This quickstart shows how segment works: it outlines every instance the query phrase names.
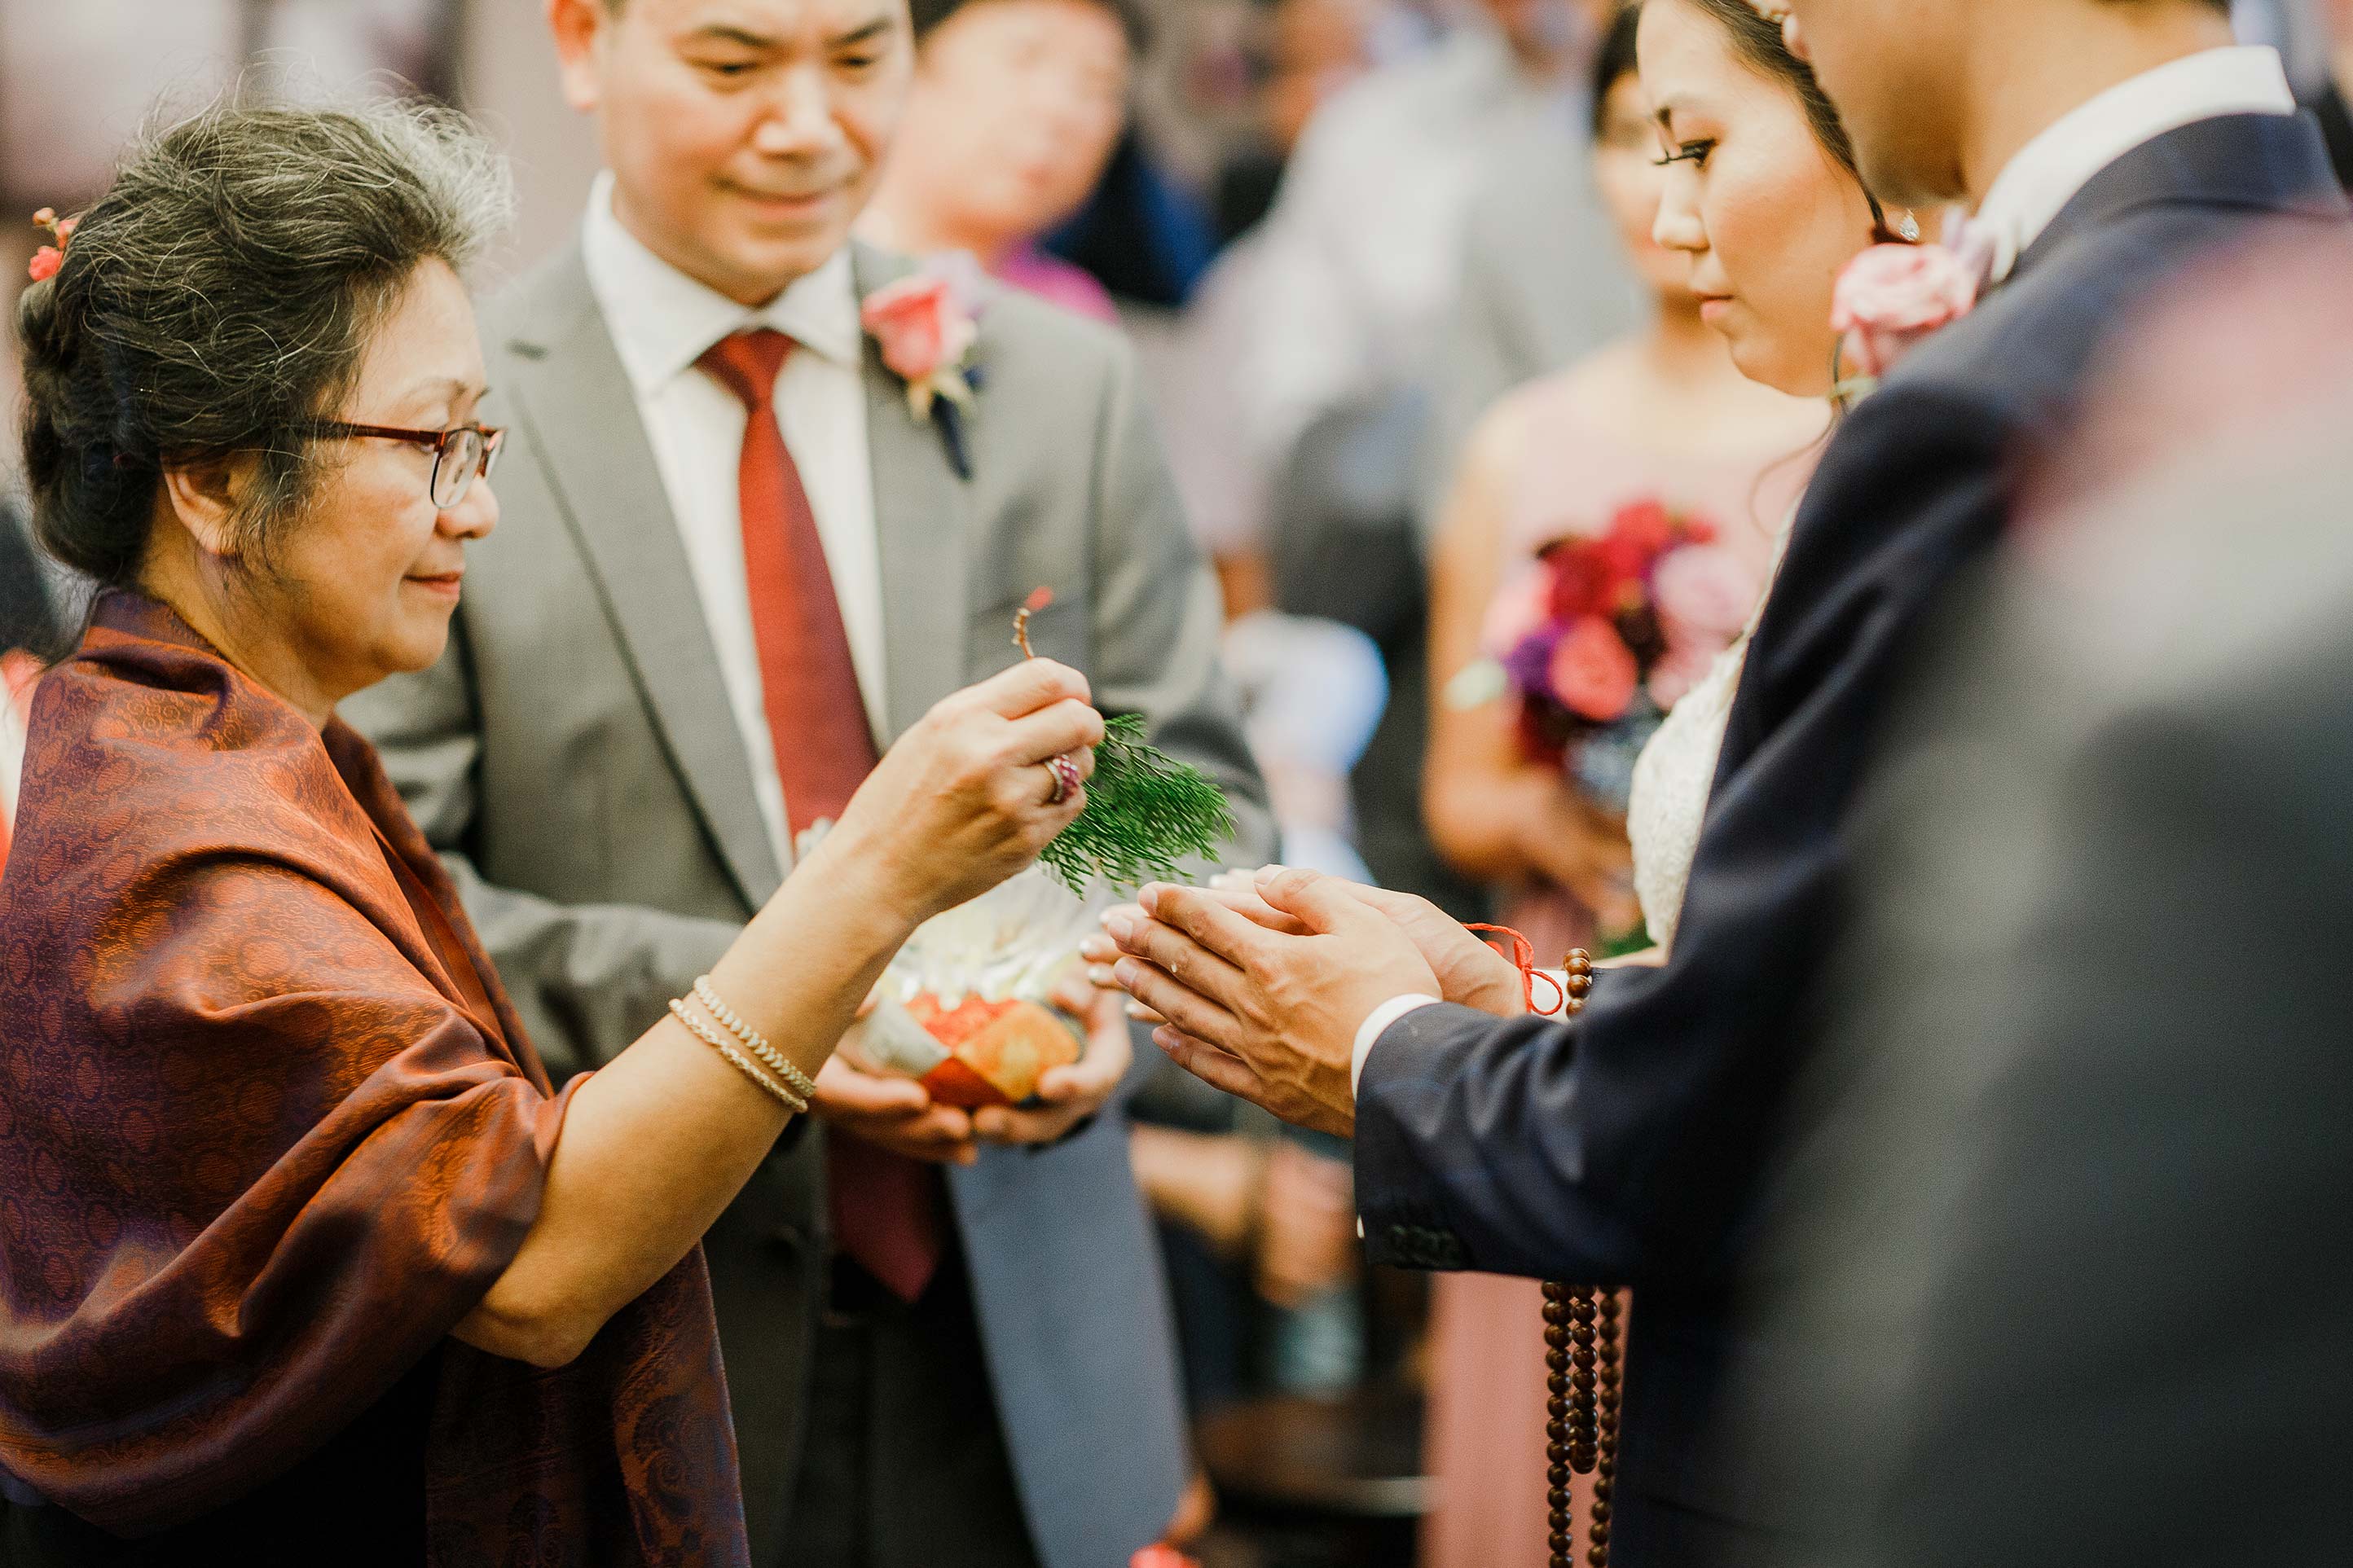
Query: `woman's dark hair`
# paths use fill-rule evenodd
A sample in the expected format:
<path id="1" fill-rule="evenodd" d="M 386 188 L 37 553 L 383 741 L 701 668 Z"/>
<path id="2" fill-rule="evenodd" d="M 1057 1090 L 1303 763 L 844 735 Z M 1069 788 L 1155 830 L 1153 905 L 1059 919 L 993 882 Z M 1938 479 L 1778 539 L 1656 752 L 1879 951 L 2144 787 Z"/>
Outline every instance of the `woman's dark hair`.
<path id="1" fill-rule="evenodd" d="M 1798 100 L 1820 144 L 1861 185 L 1862 179 L 1852 143 L 1834 105 L 1821 88 L 1810 64 L 1788 50 L 1780 23 L 1760 13 L 1746 0 L 1683 0 L 1716 21 L 1725 29 L 1738 56 L 1761 75 L 1785 87 Z M 1887 237 L 1883 214 L 1877 200 L 1865 186 L 1864 195 L 1883 237 Z"/>
<path id="2" fill-rule="evenodd" d="M 1604 131 L 1606 101 L 1614 89 L 1626 78 L 1640 76 L 1637 44 L 1641 10 L 1639 3 L 1621 5 L 1601 39 L 1593 62 L 1589 107 L 1591 131 L 1597 141 Z"/>
<path id="3" fill-rule="evenodd" d="M 258 480 L 235 525 L 238 558 L 265 563 L 277 534 L 300 510 L 318 478 L 321 447 L 301 427 L 338 406 L 356 375 L 371 334 L 417 266 L 435 258 L 461 271 L 503 230 L 513 205 L 504 162 L 462 115 L 421 104 L 385 104 L 341 109 L 216 107 L 145 138 L 126 153 L 110 190 L 80 217 L 58 273 L 24 291 L 17 312 L 27 391 L 22 437 L 37 541 L 52 555 L 104 584 L 131 584 L 144 553 L 163 468 L 241 452 L 258 456 Z"/>
<path id="4" fill-rule="evenodd" d="M 909 0 L 913 38 L 919 49 L 934 32 L 957 12 L 974 5 L 986 4 L 988 0 Z M 1133 0 L 1085 0 L 1112 15 L 1121 25 L 1132 51 L 1140 56 L 1151 43 L 1151 27 L 1141 6 Z"/>

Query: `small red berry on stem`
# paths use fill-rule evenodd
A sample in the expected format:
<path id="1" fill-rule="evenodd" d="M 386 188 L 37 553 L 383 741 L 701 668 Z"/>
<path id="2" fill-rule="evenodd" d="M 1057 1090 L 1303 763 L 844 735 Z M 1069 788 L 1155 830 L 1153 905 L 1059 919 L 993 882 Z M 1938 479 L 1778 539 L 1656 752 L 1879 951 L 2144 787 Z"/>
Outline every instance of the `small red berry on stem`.
<path id="1" fill-rule="evenodd" d="M 1050 587 L 1041 586 L 1032 592 L 1016 615 L 1014 641 L 1027 658 L 1037 658 L 1028 637 L 1028 625 L 1031 616 L 1046 608 L 1053 602 L 1054 595 Z"/>

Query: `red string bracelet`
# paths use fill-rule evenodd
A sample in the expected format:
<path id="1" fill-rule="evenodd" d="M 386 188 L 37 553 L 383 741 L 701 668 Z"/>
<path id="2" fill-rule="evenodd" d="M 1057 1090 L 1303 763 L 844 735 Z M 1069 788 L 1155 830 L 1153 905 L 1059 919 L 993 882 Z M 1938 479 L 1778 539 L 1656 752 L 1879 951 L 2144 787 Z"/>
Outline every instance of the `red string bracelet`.
<path id="1" fill-rule="evenodd" d="M 1520 972 L 1523 981 L 1525 1005 L 1529 1013 L 1547 1016 L 1567 1006 L 1569 994 L 1561 982 L 1535 966 L 1533 942 L 1517 931 L 1506 926 L 1479 923 L 1467 925 L 1465 929 L 1474 932 L 1493 934 L 1509 937 L 1512 945 L 1511 961 Z M 1540 979 L 1556 991 L 1556 1000 L 1554 1007 L 1539 1010 L 1534 1003 L 1535 984 Z"/>

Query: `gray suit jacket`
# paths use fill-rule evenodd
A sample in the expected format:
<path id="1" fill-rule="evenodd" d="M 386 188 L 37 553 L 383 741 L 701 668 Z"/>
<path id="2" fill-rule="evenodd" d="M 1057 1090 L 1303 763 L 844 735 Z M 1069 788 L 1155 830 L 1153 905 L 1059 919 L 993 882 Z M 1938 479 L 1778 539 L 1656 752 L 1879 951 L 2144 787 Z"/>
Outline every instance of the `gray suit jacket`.
<path id="1" fill-rule="evenodd" d="M 2353 1531 L 2344 1404 L 2353 1386 L 2353 1054 L 2347 1050 L 2353 899 L 2353 470 L 2342 441 L 2353 395 L 2284 415 L 2312 444 L 2286 462 L 2274 431 L 2138 484 L 2063 533 L 2046 524 L 1948 616 L 1861 825 L 1870 873 L 1865 911 L 1841 971 L 1839 1023 L 1801 1100 L 1768 1263 L 1752 1280 L 1772 1355 L 1744 1367 L 1734 1431 L 1757 1489 L 1791 1508 L 1787 1561 L 1811 1568 L 2341 1563 Z M 2233 348 L 2275 368 L 2290 356 L 2242 339 Z"/>
<path id="2" fill-rule="evenodd" d="M 661 1016 L 781 883 L 684 552 L 631 390 L 575 247 L 528 276 L 485 314 L 495 422 L 512 432 L 497 481 L 502 523 L 473 551 L 449 654 L 430 672 L 390 681 L 347 704 L 453 873 L 527 1027 L 556 1076 L 607 1060 Z M 1219 596 L 1191 546 L 1119 341 L 1095 325 L 1010 295 L 987 309 L 974 359 L 986 379 L 966 423 L 973 477 L 958 478 L 937 427 L 914 421 L 899 384 L 868 344 L 869 427 L 887 636 L 887 744 L 944 695 L 1014 662 L 1012 613 L 1041 584 L 1057 595 L 1030 627 L 1038 650 L 1086 671 L 1102 708 L 1148 715 L 1157 743 L 1217 775 L 1245 822 L 1236 858 L 1262 857 L 1272 837 L 1232 696 L 1216 666 Z M 1155 1538 L 1174 1510 L 1187 1466 L 1165 1288 L 1116 1115 L 1048 1150 L 995 1150 L 948 1175 L 988 1363 L 1028 1519 L 1047 1568 L 1101 1568 Z M 807 1357 L 827 1271 L 824 1128 L 811 1125 L 788 1135 L 706 1239 L 740 1441 L 754 1561 L 775 1563 L 801 1443 Z M 907 262 L 860 247 L 854 266 L 861 294 L 905 273 Z"/>

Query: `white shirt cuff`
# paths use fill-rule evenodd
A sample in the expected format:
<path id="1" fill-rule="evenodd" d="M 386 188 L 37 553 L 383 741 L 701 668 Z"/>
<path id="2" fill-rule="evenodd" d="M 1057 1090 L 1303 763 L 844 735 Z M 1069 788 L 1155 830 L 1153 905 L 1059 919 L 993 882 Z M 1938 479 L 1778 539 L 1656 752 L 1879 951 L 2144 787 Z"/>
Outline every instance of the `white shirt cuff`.
<path id="1" fill-rule="evenodd" d="M 1352 1097 L 1359 1084 L 1369 1053 L 1377 1040 L 1397 1021 L 1411 1012 L 1424 1006 L 1438 1005 L 1440 998 L 1419 994 L 1408 994 L 1392 998 L 1379 1005 L 1364 1020 L 1356 1035 L 1352 1050 L 1351 1079 Z"/>

